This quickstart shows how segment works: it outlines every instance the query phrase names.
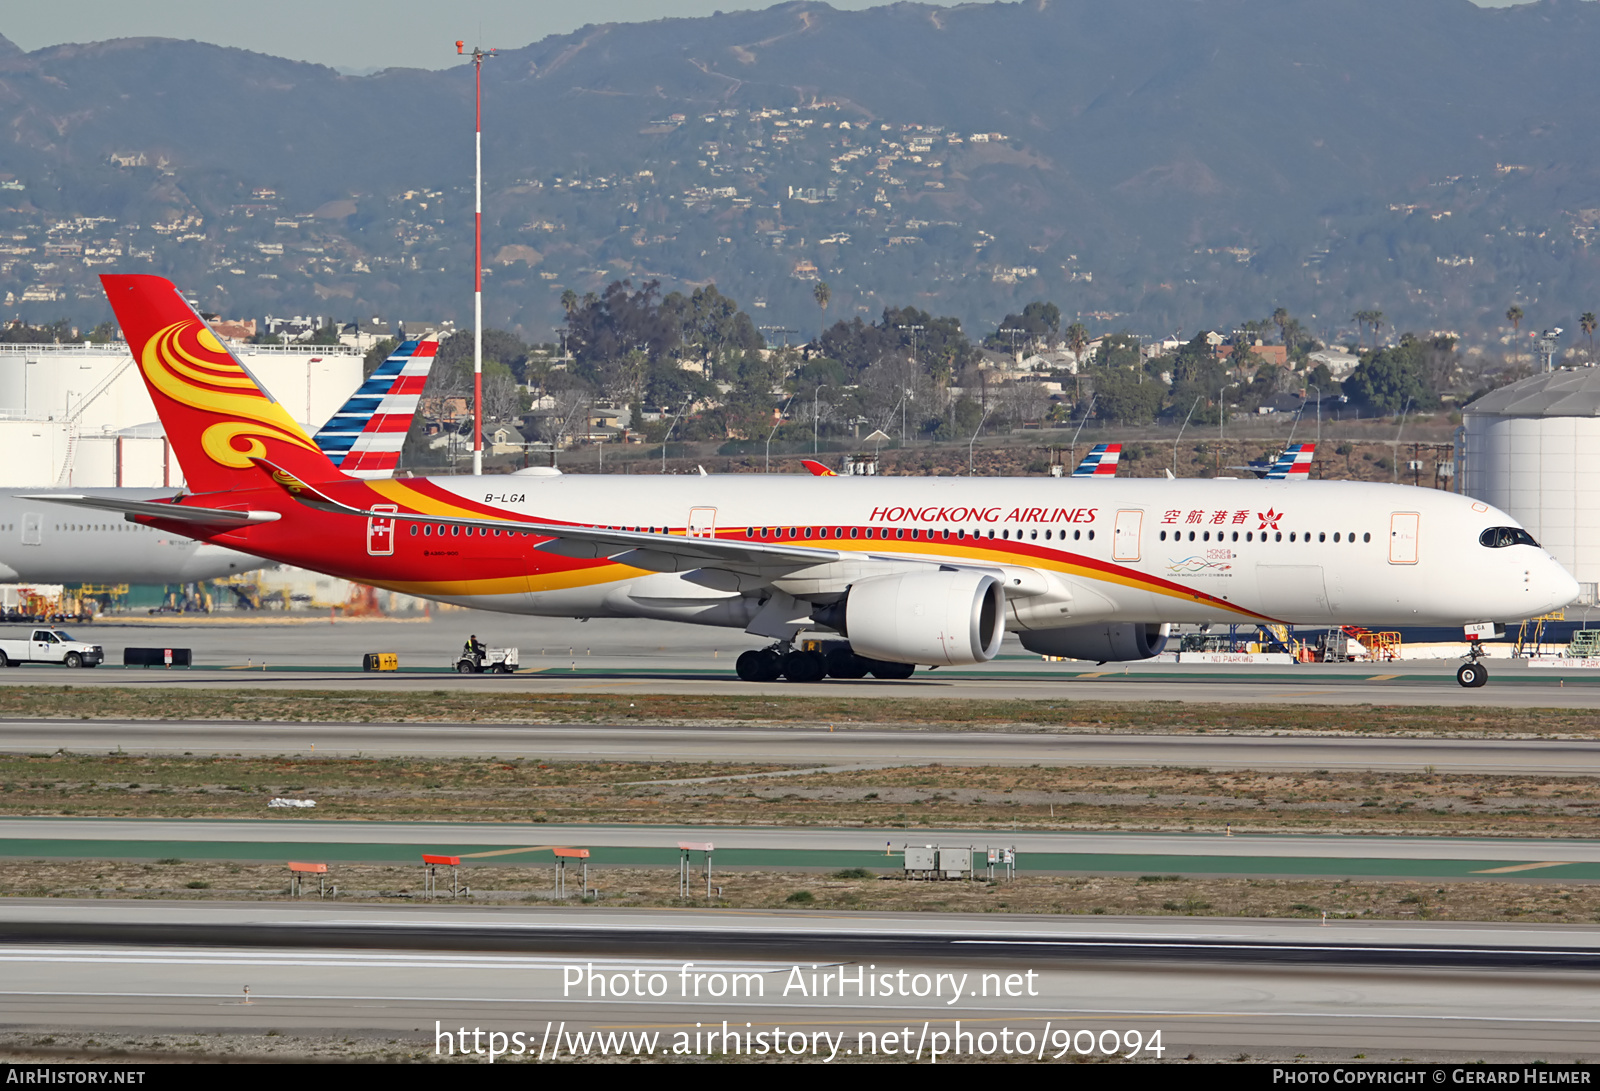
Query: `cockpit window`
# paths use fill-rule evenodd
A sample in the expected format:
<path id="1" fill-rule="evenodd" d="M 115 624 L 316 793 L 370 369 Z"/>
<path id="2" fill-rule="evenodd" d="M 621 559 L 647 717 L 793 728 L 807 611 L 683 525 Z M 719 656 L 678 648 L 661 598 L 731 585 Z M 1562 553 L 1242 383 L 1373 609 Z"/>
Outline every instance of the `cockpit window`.
<path id="1" fill-rule="evenodd" d="M 1538 543 L 1524 529 L 1516 527 L 1492 527 L 1483 531 L 1480 536 L 1480 545 L 1491 548 L 1501 548 L 1514 545 L 1528 545 L 1537 547 Z"/>

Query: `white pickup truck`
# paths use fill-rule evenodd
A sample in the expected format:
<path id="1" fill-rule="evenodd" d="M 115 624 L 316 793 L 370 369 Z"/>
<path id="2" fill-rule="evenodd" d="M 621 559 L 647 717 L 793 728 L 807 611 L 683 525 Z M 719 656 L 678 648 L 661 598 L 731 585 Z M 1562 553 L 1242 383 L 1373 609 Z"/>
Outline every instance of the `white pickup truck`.
<path id="1" fill-rule="evenodd" d="M 24 663 L 58 663 L 72 668 L 97 666 L 105 659 L 101 645 L 90 644 L 76 640 L 63 630 L 49 629 L 37 629 L 32 631 L 30 639 L 0 639 L 0 665 L 13 668 Z"/>

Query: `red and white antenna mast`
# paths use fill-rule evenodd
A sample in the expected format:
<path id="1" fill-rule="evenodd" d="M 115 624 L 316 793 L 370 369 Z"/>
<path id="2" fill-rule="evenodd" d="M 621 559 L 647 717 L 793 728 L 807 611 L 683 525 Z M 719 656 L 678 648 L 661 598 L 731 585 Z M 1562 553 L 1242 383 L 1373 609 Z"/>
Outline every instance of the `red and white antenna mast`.
<path id="1" fill-rule="evenodd" d="M 482 475 L 483 402 L 482 397 L 482 188 L 481 153 L 482 134 L 481 117 L 481 69 L 483 61 L 496 53 L 492 49 L 487 51 L 475 46 L 470 55 L 475 71 L 475 236 L 474 263 L 475 303 L 474 332 L 474 400 L 473 475 Z M 464 55 L 464 41 L 456 40 L 457 55 Z"/>

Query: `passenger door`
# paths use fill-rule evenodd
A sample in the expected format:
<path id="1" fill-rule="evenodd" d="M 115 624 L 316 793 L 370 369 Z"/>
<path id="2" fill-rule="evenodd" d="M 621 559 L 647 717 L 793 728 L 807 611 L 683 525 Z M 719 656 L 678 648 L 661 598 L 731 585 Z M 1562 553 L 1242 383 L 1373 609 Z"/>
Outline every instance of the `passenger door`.
<path id="1" fill-rule="evenodd" d="M 1391 514 L 1391 532 L 1389 554 L 1389 564 L 1418 564 L 1418 551 L 1420 514 L 1412 512 L 1397 512 Z"/>
<path id="2" fill-rule="evenodd" d="M 26 512 L 23 517 L 21 544 L 26 545 L 42 545 L 42 513 Z"/>
<path id="3" fill-rule="evenodd" d="M 391 518 L 367 517 L 367 528 L 366 549 L 368 556 L 391 556 L 394 551 L 394 530 L 395 520 Z M 393 513 L 398 511 L 398 504 L 373 504 L 370 510 L 381 512 Z"/>
<path id="4" fill-rule="evenodd" d="M 1113 560 L 1120 562 L 1138 562 L 1141 558 L 1141 548 L 1142 510 L 1123 510 L 1117 512 L 1115 522 Z"/>
<path id="5" fill-rule="evenodd" d="M 717 509 L 713 507 L 697 507 L 690 510 L 688 529 L 688 537 L 714 538 L 716 529 L 716 517 Z"/>

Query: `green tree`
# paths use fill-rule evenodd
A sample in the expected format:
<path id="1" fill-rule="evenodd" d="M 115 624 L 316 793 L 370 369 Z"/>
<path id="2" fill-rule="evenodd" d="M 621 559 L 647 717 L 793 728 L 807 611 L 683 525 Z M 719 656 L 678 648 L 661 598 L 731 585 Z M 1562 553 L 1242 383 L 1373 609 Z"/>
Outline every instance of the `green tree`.
<path id="1" fill-rule="evenodd" d="M 1165 392 L 1155 382 L 1142 382 L 1138 373 L 1126 367 L 1111 367 L 1093 372 L 1096 411 L 1104 418 L 1121 423 L 1145 424 L 1154 420 L 1163 406 Z"/>
<path id="2" fill-rule="evenodd" d="M 673 292 L 662 302 L 662 311 L 676 324 L 683 352 L 705 361 L 712 378 L 726 378 L 731 374 L 729 361 L 741 354 L 764 347 L 764 340 L 747 313 L 741 310 L 735 300 L 720 293 L 714 284 L 707 284 L 687 296 Z"/>
<path id="3" fill-rule="evenodd" d="M 1013 334 L 1001 334 L 998 330 L 1019 330 L 1033 343 L 1054 341 L 1060 335 L 1061 311 L 1053 302 L 1035 301 L 1027 304 L 1021 313 L 1008 313 L 1000 324 L 996 332 L 990 334 L 984 341 L 985 346 L 997 350 L 1011 348 Z"/>
<path id="4" fill-rule="evenodd" d="M 1436 409 L 1440 403 L 1438 388 L 1431 381 L 1429 353 L 1440 347 L 1406 333 L 1397 345 L 1371 352 L 1342 385 L 1343 392 L 1354 401 L 1385 413 L 1399 413 L 1409 401 L 1414 410 Z"/>
<path id="5" fill-rule="evenodd" d="M 1584 312 L 1580 318 L 1580 328 L 1589 340 L 1589 354 L 1592 361 L 1594 354 L 1594 334 L 1598 324 L 1595 312 Z"/>
<path id="6" fill-rule="evenodd" d="M 1103 337 L 1093 359 L 1094 365 L 1098 367 L 1114 367 L 1124 369 L 1138 369 L 1142 361 L 1140 342 L 1135 334 L 1111 334 Z"/>

